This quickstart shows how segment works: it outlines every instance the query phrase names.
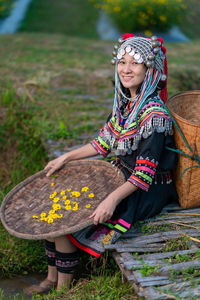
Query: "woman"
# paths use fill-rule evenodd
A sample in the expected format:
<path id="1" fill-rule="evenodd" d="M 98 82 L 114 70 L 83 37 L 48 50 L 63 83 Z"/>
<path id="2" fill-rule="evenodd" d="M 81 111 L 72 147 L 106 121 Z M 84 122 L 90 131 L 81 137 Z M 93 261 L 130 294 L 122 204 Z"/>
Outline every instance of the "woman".
<path id="1" fill-rule="evenodd" d="M 150 38 L 137 37 L 132 34 L 125 34 L 120 41 L 120 46 L 115 45 L 114 58 L 112 62 L 115 66 L 115 95 L 112 113 L 101 130 L 99 136 L 88 144 L 78 149 L 65 154 L 54 160 L 49 162 L 45 168 L 49 176 L 67 162 L 100 154 L 106 156 L 114 149 L 117 158 L 112 162 L 123 171 L 127 180 L 124 184 L 111 193 L 96 209 L 91 215 L 94 225 L 68 236 L 64 236 L 46 241 L 46 253 L 48 261 L 48 277 L 38 286 L 32 287 L 32 292 L 42 292 L 55 285 L 59 290 L 62 285 L 68 286 L 72 279 L 74 270 L 79 260 L 79 248 L 97 257 L 104 253 L 104 244 L 113 243 L 138 220 L 142 220 L 157 215 L 170 200 L 177 200 L 177 195 L 171 177 L 171 171 L 176 165 L 177 158 L 174 152 L 167 151 L 165 146 L 174 147 L 174 142 L 172 136 L 172 122 L 163 105 L 161 99 L 165 102 L 167 97 L 167 70 L 166 51 L 162 44 L 162 39 L 154 37 Z M 160 96 L 157 94 L 160 88 Z"/>

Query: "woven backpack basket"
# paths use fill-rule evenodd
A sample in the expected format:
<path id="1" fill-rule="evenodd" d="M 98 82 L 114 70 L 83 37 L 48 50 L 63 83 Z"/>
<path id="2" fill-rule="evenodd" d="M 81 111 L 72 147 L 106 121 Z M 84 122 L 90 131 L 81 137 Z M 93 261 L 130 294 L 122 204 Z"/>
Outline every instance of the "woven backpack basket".
<path id="1" fill-rule="evenodd" d="M 177 123 L 193 152 L 200 157 L 200 90 L 192 90 L 194 91 L 189 91 L 178 94 L 170 98 L 167 102 L 167 106 L 173 117 Z M 200 206 L 200 167 L 190 168 L 198 165 L 197 161 L 193 160 L 193 159 L 180 154 L 179 157 L 178 165 L 175 172 L 175 181 L 176 187 L 179 197 L 179 202 L 182 208 L 188 208 Z M 192 155 L 191 151 L 189 150 L 179 132 L 174 125 L 174 133 L 177 149 L 181 149 L 186 154 Z M 189 168 L 183 175 L 180 181 L 180 177 L 187 168 Z"/>
<path id="2" fill-rule="evenodd" d="M 28 178 L 16 186 L 7 194 L 2 203 L 1 210 L 1 219 L 2 223 L 9 233 L 17 237 L 28 239 L 37 240 L 56 237 L 78 231 L 92 224 L 94 220 L 89 218 L 92 213 L 103 200 L 113 191 L 125 182 L 125 178 L 122 172 L 118 168 L 107 162 L 99 160 L 89 159 L 91 160 L 83 160 L 73 161 L 65 165 L 52 176 L 46 177 L 46 171 L 41 171 Z"/>

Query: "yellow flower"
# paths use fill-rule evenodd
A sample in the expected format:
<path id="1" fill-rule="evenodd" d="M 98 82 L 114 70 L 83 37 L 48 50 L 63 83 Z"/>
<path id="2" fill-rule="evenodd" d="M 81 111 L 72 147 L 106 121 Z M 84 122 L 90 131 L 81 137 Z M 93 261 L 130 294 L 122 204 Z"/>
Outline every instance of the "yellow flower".
<path id="1" fill-rule="evenodd" d="M 92 194 L 91 192 L 88 196 L 89 198 L 93 198 L 94 196 L 93 192 Z"/>
<path id="2" fill-rule="evenodd" d="M 55 210 L 51 210 L 50 209 L 49 214 L 54 214 L 55 212 Z"/>
<path id="3" fill-rule="evenodd" d="M 145 33 L 145 35 L 149 37 L 152 36 L 152 32 L 148 30 L 147 30 L 143 32 Z"/>
<path id="4" fill-rule="evenodd" d="M 91 204 L 88 204 L 84 207 L 89 208 L 91 207 Z"/>
<path id="5" fill-rule="evenodd" d="M 160 16 L 160 20 L 163 22 L 166 22 L 167 20 L 166 16 Z"/>
<path id="6" fill-rule="evenodd" d="M 120 12 L 121 8 L 119 6 L 115 6 L 113 9 L 114 12 Z"/>
<path id="7" fill-rule="evenodd" d="M 53 195 L 54 194 L 55 197 L 57 195 L 57 191 L 54 191 Z"/>
<path id="8" fill-rule="evenodd" d="M 51 194 L 49 197 L 50 199 L 54 198 L 54 194 Z"/>
<path id="9" fill-rule="evenodd" d="M 40 218 L 41 221 L 45 221 L 45 218 L 43 217 Z"/>
<path id="10" fill-rule="evenodd" d="M 73 204 L 74 206 L 72 210 L 74 211 L 78 210 L 78 203 L 77 202 L 73 202 Z"/>
<path id="11" fill-rule="evenodd" d="M 52 219 L 49 218 L 47 222 L 50 224 L 51 223 L 53 223 L 53 219 L 51 218 Z"/>
<path id="12" fill-rule="evenodd" d="M 86 187 L 83 187 L 81 191 L 83 192 L 87 192 L 89 189 L 89 188 L 85 186 Z"/>
<path id="13" fill-rule="evenodd" d="M 63 214 L 61 214 L 57 216 L 59 217 L 57 218 L 62 218 L 63 216 Z"/>
<path id="14" fill-rule="evenodd" d="M 58 214 L 52 214 L 52 218 L 55 219 L 57 219 L 58 218 Z"/>
<path id="15" fill-rule="evenodd" d="M 38 219 L 39 217 L 35 215 L 31 216 L 35 219 Z"/>
<path id="16" fill-rule="evenodd" d="M 71 188 L 67 189 L 68 192 L 72 191 L 71 190 Z"/>
<path id="17" fill-rule="evenodd" d="M 52 181 L 51 186 L 54 186 L 56 184 L 53 182 Z"/>
<path id="18" fill-rule="evenodd" d="M 59 197 L 55 197 L 57 198 L 54 198 L 53 202 L 56 203 L 61 199 Z"/>
<path id="19" fill-rule="evenodd" d="M 67 205 L 71 203 L 71 201 L 70 200 L 66 200 L 65 203 L 65 205 Z"/>
<path id="20" fill-rule="evenodd" d="M 65 200 L 67 199 L 67 198 L 66 194 L 65 196 L 62 197 L 64 201 Z"/>
<path id="21" fill-rule="evenodd" d="M 71 195 L 70 198 L 71 196 L 80 197 L 81 193 L 80 195 L 80 192 L 76 191 L 72 191 L 74 192 L 71 192 Z"/>
<path id="22" fill-rule="evenodd" d="M 65 195 L 65 191 L 63 189 L 60 193 L 60 195 Z"/>
<path id="23" fill-rule="evenodd" d="M 43 211 L 40 215 L 41 218 L 45 217 L 46 215 L 45 211 L 44 213 Z"/>
<path id="24" fill-rule="evenodd" d="M 55 203 L 55 204 L 52 205 L 52 208 L 56 211 L 62 208 L 61 207 L 60 205 Z"/>
<path id="25" fill-rule="evenodd" d="M 71 205 L 66 205 L 65 208 L 66 210 L 70 210 L 71 209 Z"/>

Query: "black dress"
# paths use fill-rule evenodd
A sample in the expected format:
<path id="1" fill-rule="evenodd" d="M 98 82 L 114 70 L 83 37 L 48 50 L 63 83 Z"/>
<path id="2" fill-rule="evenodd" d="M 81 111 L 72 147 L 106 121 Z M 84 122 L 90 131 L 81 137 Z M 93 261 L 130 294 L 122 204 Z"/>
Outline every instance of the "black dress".
<path id="1" fill-rule="evenodd" d="M 92 225 L 67 237 L 79 248 L 97 257 L 101 255 L 104 251 L 104 244 L 113 243 L 125 232 L 131 228 L 137 221 L 152 217 L 161 212 L 162 208 L 171 201 L 177 201 L 178 197 L 172 179 L 171 172 L 176 167 L 177 161 L 177 155 L 173 152 L 166 149 L 166 147 L 175 148 L 172 132 L 172 124 L 168 115 L 158 103 L 156 103 L 156 97 L 149 99 L 149 104 L 141 111 L 140 126 L 143 130 L 135 129 L 133 125 L 131 128 L 131 134 L 124 132 L 129 135 L 130 139 L 129 148 L 126 152 L 121 151 L 123 155 L 119 154 L 112 163 L 122 170 L 127 180 L 138 187 L 138 189 L 120 202 L 116 208 L 110 220 L 96 226 Z M 94 139 L 91 143 L 99 153 L 105 156 L 112 150 L 109 134 L 116 136 L 116 129 L 123 131 L 119 127 L 115 126 L 115 119 L 110 115 L 105 125 L 101 130 L 98 138 Z M 148 128 L 151 123 L 151 132 Z M 135 141 L 137 141 L 137 147 L 135 148 Z M 138 132 L 142 133 L 139 137 Z"/>

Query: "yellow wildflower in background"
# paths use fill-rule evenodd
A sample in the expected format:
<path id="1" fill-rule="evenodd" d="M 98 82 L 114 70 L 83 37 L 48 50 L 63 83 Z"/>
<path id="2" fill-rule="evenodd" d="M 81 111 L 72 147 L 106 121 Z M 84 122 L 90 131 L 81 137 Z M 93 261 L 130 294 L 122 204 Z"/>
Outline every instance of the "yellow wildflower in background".
<path id="1" fill-rule="evenodd" d="M 85 186 L 85 188 L 84 186 L 81 190 L 81 192 L 86 192 L 90 189 L 89 188 Z"/>
<path id="2" fill-rule="evenodd" d="M 166 22 L 167 20 L 166 16 L 161 15 L 160 18 L 160 19 L 162 22 Z"/>
<path id="3" fill-rule="evenodd" d="M 66 205 L 65 208 L 66 210 L 70 210 L 71 209 L 71 205 Z"/>
<path id="4" fill-rule="evenodd" d="M 55 198 L 54 198 L 53 202 L 56 203 L 61 200 L 59 199 L 61 198 L 57 197 Z"/>
<path id="5" fill-rule="evenodd" d="M 93 198 L 94 196 L 93 192 L 92 194 L 91 192 L 88 196 L 89 198 Z"/>
<path id="6" fill-rule="evenodd" d="M 53 182 L 52 181 L 51 186 L 54 186 L 56 184 Z"/>
<path id="7" fill-rule="evenodd" d="M 89 208 L 91 207 L 91 204 L 88 204 L 84 207 Z"/>
<path id="8" fill-rule="evenodd" d="M 74 206 L 72 210 L 74 211 L 78 210 L 78 203 L 77 202 L 73 202 L 73 204 Z"/>
<path id="9" fill-rule="evenodd" d="M 31 216 L 35 219 L 38 219 L 39 217 L 35 215 Z"/>
<path id="10" fill-rule="evenodd" d="M 60 193 L 60 195 L 65 195 L 65 191 L 63 189 Z"/>
<path id="11" fill-rule="evenodd" d="M 72 191 L 71 190 L 71 188 L 67 189 L 68 192 Z"/>
<path id="12" fill-rule="evenodd" d="M 44 212 L 43 211 L 40 215 L 41 218 L 46 217 L 46 213 Z"/>
<path id="13" fill-rule="evenodd" d="M 66 200 L 65 203 L 65 205 L 67 205 L 71 203 L 71 201 L 70 200 Z"/>
<path id="14" fill-rule="evenodd" d="M 67 199 L 67 198 L 66 194 L 65 196 L 62 197 L 64 201 L 65 200 Z"/>

